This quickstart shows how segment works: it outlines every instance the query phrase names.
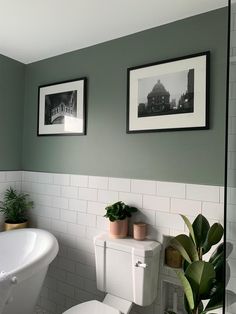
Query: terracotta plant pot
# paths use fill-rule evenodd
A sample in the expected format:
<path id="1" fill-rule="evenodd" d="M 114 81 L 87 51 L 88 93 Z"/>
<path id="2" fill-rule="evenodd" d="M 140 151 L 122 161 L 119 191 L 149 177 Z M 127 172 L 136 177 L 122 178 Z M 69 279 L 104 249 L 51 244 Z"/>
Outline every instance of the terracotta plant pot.
<path id="1" fill-rule="evenodd" d="M 28 221 L 27 221 L 23 223 L 12 224 L 14 223 L 5 222 L 4 225 L 4 230 L 6 231 L 18 229 L 27 228 L 28 224 Z"/>
<path id="2" fill-rule="evenodd" d="M 125 238 L 128 234 L 128 220 L 127 218 L 123 220 L 119 220 L 112 222 L 110 220 L 110 236 L 113 238 Z"/>
<path id="3" fill-rule="evenodd" d="M 147 232 L 147 224 L 140 222 L 138 223 L 134 223 L 133 226 L 133 237 L 135 240 L 139 240 L 140 241 L 145 240 Z"/>

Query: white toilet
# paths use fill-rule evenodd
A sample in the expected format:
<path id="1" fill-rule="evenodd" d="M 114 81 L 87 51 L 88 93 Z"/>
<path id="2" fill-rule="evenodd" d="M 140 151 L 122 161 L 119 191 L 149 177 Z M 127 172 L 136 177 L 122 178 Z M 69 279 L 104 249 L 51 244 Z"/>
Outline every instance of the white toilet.
<path id="1" fill-rule="evenodd" d="M 138 241 L 130 238 L 122 239 L 111 239 L 108 234 L 102 234 L 94 238 L 96 265 L 97 288 L 107 293 L 102 303 L 95 300 L 79 304 L 69 309 L 63 314 L 129 314 L 133 303 L 143 306 L 150 305 L 156 299 L 161 244 L 152 240 Z"/>

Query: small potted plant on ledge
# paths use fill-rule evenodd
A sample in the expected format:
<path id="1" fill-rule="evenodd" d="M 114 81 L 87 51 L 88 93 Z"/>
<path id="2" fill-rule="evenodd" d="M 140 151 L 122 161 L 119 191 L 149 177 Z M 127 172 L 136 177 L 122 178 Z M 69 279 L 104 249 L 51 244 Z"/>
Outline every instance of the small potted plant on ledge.
<path id="1" fill-rule="evenodd" d="M 191 223 L 186 216 L 181 215 L 189 231 L 189 236 L 181 234 L 173 238 L 170 242 L 172 247 L 179 251 L 184 261 L 182 268 L 182 270 L 176 270 L 176 273 L 183 287 L 184 293 L 185 309 L 188 314 L 204 314 L 208 312 L 212 313 L 216 309 L 222 307 L 223 303 L 224 293 L 224 243 L 220 243 L 212 254 L 204 261 L 204 255 L 210 251 L 212 247 L 221 241 L 224 231 L 223 226 L 219 223 L 215 223 L 211 226 L 206 218 L 200 214 L 196 218 L 192 224 Z M 168 313 L 175 314 L 174 312 L 166 312 Z"/>
<path id="2" fill-rule="evenodd" d="M 132 213 L 137 212 L 137 208 L 126 205 L 123 201 L 119 201 L 105 208 L 106 212 L 107 211 L 104 217 L 108 218 L 110 221 L 110 236 L 113 238 L 125 238 L 128 234 L 128 218 L 131 217 Z"/>
<path id="3" fill-rule="evenodd" d="M 4 230 L 9 230 L 25 228 L 27 227 L 28 219 L 28 210 L 33 207 L 33 202 L 29 199 L 29 195 L 24 193 L 18 192 L 11 187 L 10 188 L 6 190 L 3 201 L 0 201 L 0 210 L 4 215 L 5 219 Z"/>

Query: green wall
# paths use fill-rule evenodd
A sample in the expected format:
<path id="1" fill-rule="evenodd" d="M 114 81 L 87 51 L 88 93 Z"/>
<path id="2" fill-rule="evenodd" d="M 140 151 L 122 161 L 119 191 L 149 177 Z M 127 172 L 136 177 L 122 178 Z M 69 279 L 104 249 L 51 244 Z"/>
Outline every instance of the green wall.
<path id="1" fill-rule="evenodd" d="M 19 62 L 13 60 L 4 56 L 0 55 L 0 113 L 0 163 L 0 170 L 21 170 L 21 159 L 22 137 L 22 132 L 23 124 L 22 126 L 23 111 L 24 89 L 24 78 L 25 66 Z"/>
<path id="2" fill-rule="evenodd" d="M 134 178 L 219 185 L 223 184 L 224 170 L 224 143 L 226 86 L 227 9 L 220 9 L 125 37 L 34 63 L 26 66 L 26 79 L 22 165 L 25 170 L 96 175 Z M 210 130 L 185 131 L 133 134 L 126 134 L 126 118 L 127 68 L 138 65 L 200 52 L 211 50 L 210 97 Z M 88 95 L 87 136 L 61 136 L 37 137 L 37 108 L 38 86 L 44 84 L 78 78 L 84 76 L 88 77 Z"/>

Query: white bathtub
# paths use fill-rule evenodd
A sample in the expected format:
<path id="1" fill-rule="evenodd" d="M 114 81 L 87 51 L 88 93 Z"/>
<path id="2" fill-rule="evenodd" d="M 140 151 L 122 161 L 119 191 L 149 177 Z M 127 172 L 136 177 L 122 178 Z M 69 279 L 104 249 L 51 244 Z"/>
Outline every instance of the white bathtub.
<path id="1" fill-rule="evenodd" d="M 57 255 L 58 251 L 58 243 L 56 239 L 53 235 L 46 231 L 38 229 L 20 229 L 22 230 L 9 231 L 0 233 L 0 270 L 11 274 L 17 277 L 17 283 L 14 287 L 12 293 L 13 301 L 5 306 L 2 314 L 33 314 L 36 303 L 49 265 Z"/>

